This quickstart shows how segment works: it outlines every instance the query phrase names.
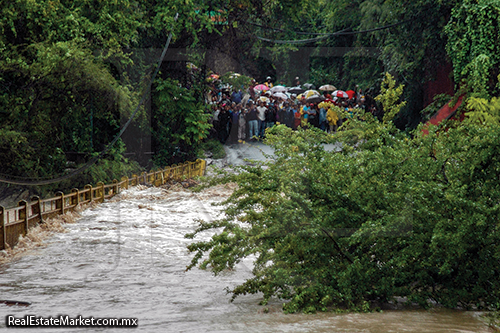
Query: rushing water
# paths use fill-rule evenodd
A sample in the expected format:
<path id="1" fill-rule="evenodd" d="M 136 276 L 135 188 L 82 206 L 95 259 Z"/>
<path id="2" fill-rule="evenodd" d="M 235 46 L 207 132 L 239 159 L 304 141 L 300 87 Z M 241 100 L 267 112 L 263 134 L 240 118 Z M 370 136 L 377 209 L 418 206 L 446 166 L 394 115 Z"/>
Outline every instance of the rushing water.
<path id="1" fill-rule="evenodd" d="M 185 234 L 194 230 L 197 218 L 208 220 L 217 216 L 220 208 L 210 205 L 226 196 L 230 190 L 219 187 L 195 194 L 185 190 L 172 191 L 156 188 L 134 188 L 124 192 L 117 198 L 84 211 L 76 224 L 67 224 L 67 233 L 57 233 L 48 240 L 46 246 L 34 250 L 11 263 L 0 266 L 0 298 L 32 302 L 30 307 L 21 307 L 0 305 L 0 317 L 11 315 L 21 317 L 28 314 L 44 317 L 62 315 L 104 318 L 108 317 L 139 318 L 139 332 L 489 332 L 488 327 L 479 320 L 477 313 L 445 310 L 421 311 L 385 311 L 381 313 L 357 314 L 340 314 L 324 313 L 312 315 L 297 314 L 285 315 L 280 310 L 280 303 L 276 301 L 269 306 L 269 313 L 265 313 L 259 303 L 261 297 L 257 295 L 239 297 L 232 303 L 223 288 L 240 283 L 250 276 L 251 262 L 243 262 L 234 270 L 217 277 L 212 276 L 210 272 L 197 269 L 185 272 L 191 257 L 185 246 L 192 241 L 184 238 Z M 9 329 L 9 331 L 76 332 L 104 331 L 102 329 L 80 328 L 37 328 L 33 329 Z M 6 330 L 5 321 L 0 318 L 0 331 Z M 105 332 L 120 332 L 125 329 L 113 328 Z"/>

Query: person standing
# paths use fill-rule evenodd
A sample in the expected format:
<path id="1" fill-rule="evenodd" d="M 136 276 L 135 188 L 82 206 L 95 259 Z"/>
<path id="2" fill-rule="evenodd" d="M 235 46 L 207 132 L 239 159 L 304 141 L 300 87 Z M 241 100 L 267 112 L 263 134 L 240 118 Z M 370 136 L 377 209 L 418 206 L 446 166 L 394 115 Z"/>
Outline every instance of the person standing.
<path id="1" fill-rule="evenodd" d="M 287 127 L 292 128 L 293 128 L 294 116 L 293 103 L 292 105 L 288 102 L 287 101 L 285 108 L 285 123 Z"/>
<path id="2" fill-rule="evenodd" d="M 278 109 L 278 120 L 280 124 L 288 125 L 287 124 L 287 116 L 288 102 L 285 101 Z"/>
<path id="3" fill-rule="evenodd" d="M 319 120 L 316 104 L 315 106 L 312 102 L 310 105 L 309 116 L 309 123 L 314 127 L 319 128 Z"/>
<path id="4" fill-rule="evenodd" d="M 298 105 L 296 104 L 295 103 L 292 107 L 293 119 L 293 124 L 292 129 L 296 131 L 301 124 L 301 117 L 302 115 Z"/>
<path id="5" fill-rule="evenodd" d="M 304 103 L 301 110 L 302 118 L 301 125 L 302 127 L 306 127 L 308 123 L 309 115 L 311 107 Z"/>
<path id="6" fill-rule="evenodd" d="M 327 120 L 329 127 L 329 133 L 331 133 L 336 132 L 338 125 L 339 118 L 336 111 L 335 111 L 333 107 L 330 107 L 327 112 Z"/>
<path id="7" fill-rule="evenodd" d="M 250 96 L 251 99 L 255 100 L 256 96 L 256 93 L 254 88 L 257 84 L 256 80 L 252 78 L 250 86 L 248 88 L 248 92 Z"/>
<path id="8" fill-rule="evenodd" d="M 266 79 L 266 82 L 264 83 L 268 88 L 272 88 L 274 86 L 272 82 L 272 79 L 269 75 Z"/>
<path id="9" fill-rule="evenodd" d="M 263 138 L 265 129 L 265 116 L 267 109 L 267 108 L 262 100 L 261 99 L 258 103 L 257 110 L 257 114 L 259 123 L 258 132 L 258 137 Z"/>
<path id="10" fill-rule="evenodd" d="M 232 102 L 237 104 L 241 103 L 243 96 L 241 90 L 237 90 L 239 91 L 233 91 L 231 95 L 231 100 Z"/>
<path id="11" fill-rule="evenodd" d="M 219 141 L 223 144 L 225 143 L 228 137 L 228 128 L 231 120 L 231 116 L 228 110 L 228 106 L 225 104 L 223 104 L 219 115 L 219 126 L 220 124 L 219 131 Z"/>
<path id="12" fill-rule="evenodd" d="M 325 108 L 323 107 L 319 109 L 319 128 L 324 131 L 328 130 L 327 129 L 327 112 Z"/>
<path id="13" fill-rule="evenodd" d="M 240 107 L 239 113 L 238 124 L 238 142 L 242 142 L 247 139 L 246 138 L 246 127 L 247 119 L 248 109 Z"/>
<path id="14" fill-rule="evenodd" d="M 249 131 L 249 138 L 250 140 L 254 140 L 258 138 L 258 131 L 259 127 L 258 122 L 258 118 L 257 111 L 252 101 L 249 101 L 247 105 L 248 105 L 248 111 L 247 116 Z"/>
<path id="15" fill-rule="evenodd" d="M 229 140 L 228 138 L 229 143 L 236 143 L 238 139 L 239 115 L 239 108 L 237 104 L 233 102 L 231 106 L 230 115 L 231 113 L 231 120 L 229 128 Z"/>
<path id="16" fill-rule="evenodd" d="M 274 126 L 276 119 L 276 106 L 275 102 L 272 102 L 268 104 L 268 105 L 265 116 L 265 128 L 269 128 Z"/>

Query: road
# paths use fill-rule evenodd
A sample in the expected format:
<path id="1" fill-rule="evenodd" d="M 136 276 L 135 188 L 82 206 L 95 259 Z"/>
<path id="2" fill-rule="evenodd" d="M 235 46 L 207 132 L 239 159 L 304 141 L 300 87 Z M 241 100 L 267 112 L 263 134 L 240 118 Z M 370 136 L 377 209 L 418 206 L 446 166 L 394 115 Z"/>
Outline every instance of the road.
<path id="1" fill-rule="evenodd" d="M 244 165 L 249 164 L 248 160 L 264 161 L 272 159 L 274 152 L 273 148 L 258 141 L 256 142 L 249 142 L 238 144 L 229 144 L 224 146 L 226 153 L 226 157 L 222 163 L 222 165 Z M 324 144 L 323 146 L 326 151 L 338 151 L 342 148 L 340 142 L 335 144 Z"/>

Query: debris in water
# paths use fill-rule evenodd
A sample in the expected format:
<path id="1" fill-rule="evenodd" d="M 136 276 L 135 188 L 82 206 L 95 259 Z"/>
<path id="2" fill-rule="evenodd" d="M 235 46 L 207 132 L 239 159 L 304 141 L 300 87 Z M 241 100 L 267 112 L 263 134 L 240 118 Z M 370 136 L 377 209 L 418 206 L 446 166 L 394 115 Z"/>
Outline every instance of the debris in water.
<path id="1" fill-rule="evenodd" d="M 31 304 L 32 303 L 23 301 L 7 300 L 0 300 L 0 304 L 4 304 L 8 306 L 22 306 L 27 307 L 31 305 Z"/>

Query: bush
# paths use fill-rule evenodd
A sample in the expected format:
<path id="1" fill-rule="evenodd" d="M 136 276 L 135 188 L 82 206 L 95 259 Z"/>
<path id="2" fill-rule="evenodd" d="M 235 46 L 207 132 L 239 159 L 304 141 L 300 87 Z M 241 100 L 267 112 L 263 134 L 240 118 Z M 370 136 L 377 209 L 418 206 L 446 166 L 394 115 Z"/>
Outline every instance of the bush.
<path id="1" fill-rule="evenodd" d="M 207 153 L 211 154 L 211 158 L 216 159 L 221 159 L 225 157 L 226 155 L 226 151 L 225 153 L 224 147 L 220 142 L 220 141 L 213 139 L 209 140 L 205 141 L 207 142 L 202 143 L 198 150 L 197 154 L 198 158 L 202 158 L 201 159 L 205 158 L 205 153 Z"/>
<path id="2" fill-rule="evenodd" d="M 262 162 L 263 166 L 241 166 L 236 174 L 228 175 L 218 182 L 237 182 L 238 188 L 225 203 L 225 217 L 219 220 L 202 222 L 195 232 L 185 236 L 191 238 L 206 230 L 217 229 L 217 233 L 208 241 L 193 242 L 187 248 L 195 254 L 189 267 L 211 268 L 215 275 L 233 266 L 245 257 L 255 256 L 253 277 L 232 289 L 233 297 L 250 293 L 263 293 L 265 303 L 273 296 L 289 301 L 284 305 L 284 311 L 325 311 L 332 307 L 367 312 L 372 301 L 389 302 L 399 295 L 426 308 L 435 302 L 450 307 L 499 309 L 500 274 L 498 267 L 500 238 L 498 217 L 500 213 L 500 186 L 498 179 L 500 148 L 499 126 L 482 127 L 472 124 L 450 129 L 439 135 L 432 133 L 424 137 L 416 131 L 414 139 L 407 138 L 390 123 L 385 124 L 361 114 L 350 121 L 344 132 L 332 138 L 318 130 L 293 131 L 281 125 L 273 127 L 265 139 L 276 151 L 274 161 Z M 353 136 L 358 138 L 354 146 L 345 143 L 341 152 L 326 152 L 320 143 L 347 138 L 353 144 Z"/>

